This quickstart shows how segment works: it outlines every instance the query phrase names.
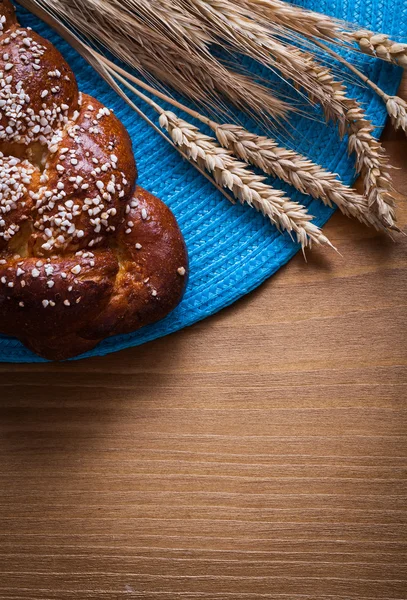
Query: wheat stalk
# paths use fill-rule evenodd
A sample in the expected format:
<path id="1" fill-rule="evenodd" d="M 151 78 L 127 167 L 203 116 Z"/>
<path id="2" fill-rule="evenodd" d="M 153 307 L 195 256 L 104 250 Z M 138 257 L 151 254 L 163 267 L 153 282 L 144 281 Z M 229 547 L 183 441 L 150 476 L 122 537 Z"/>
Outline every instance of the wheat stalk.
<path id="1" fill-rule="evenodd" d="M 312 218 L 304 207 L 286 197 L 284 193 L 264 183 L 264 178 L 251 173 L 243 163 L 239 163 L 229 152 L 221 148 L 210 138 L 204 135 L 195 127 L 178 118 L 172 113 L 164 110 L 153 100 L 138 92 L 143 99 L 159 113 L 161 126 L 169 133 L 180 153 L 205 174 L 205 169 L 213 175 L 216 187 L 230 189 L 237 199 L 263 213 L 280 230 L 287 231 L 290 235 L 294 232 L 303 251 L 313 242 L 334 247 L 318 227 L 311 222 Z M 128 97 L 112 78 L 113 76 L 123 83 L 125 80 L 99 55 L 68 30 L 66 26 L 36 6 L 37 14 L 56 27 L 57 31 L 84 56 L 131 107 L 145 120 L 156 129 L 154 125 L 148 118 Z M 28 8 L 34 0 L 21 0 Z"/>
<path id="2" fill-rule="evenodd" d="M 359 208 L 347 208 L 350 201 L 349 193 L 342 189 L 336 192 L 343 210 L 352 211 L 363 219 L 365 209 L 371 224 L 374 219 L 369 210 L 375 211 L 385 226 L 396 229 L 393 194 L 386 156 L 381 146 L 373 137 L 373 127 L 365 118 L 363 111 L 355 100 L 347 97 L 346 87 L 336 79 L 328 68 L 318 63 L 314 56 L 282 41 L 280 34 L 289 31 L 288 24 L 290 19 L 276 0 L 155 0 L 154 5 L 148 0 L 31 0 L 31 4 L 44 7 L 61 16 L 92 40 L 100 43 L 145 75 L 169 84 L 195 100 L 213 105 L 215 99 L 221 94 L 240 108 L 259 115 L 266 113 L 276 118 L 287 113 L 287 105 L 271 94 L 268 89 L 251 80 L 247 75 L 235 72 L 218 61 L 212 54 L 209 45 L 216 41 L 230 51 L 235 51 L 255 59 L 273 70 L 279 70 L 284 77 L 305 90 L 311 98 L 321 104 L 328 118 L 338 122 L 341 135 L 348 133 L 349 150 L 356 153 L 356 168 L 363 174 L 367 203 L 357 203 Z M 301 178 L 294 176 L 295 163 L 293 169 L 279 171 L 283 179 L 296 183 L 298 189 L 313 189 L 309 177 L 318 175 L 310 162 L 300 170 Z M 312 35 L 329 37 L 328 19 L 322 20 L 307 13 L 308 24 L 304 26 L 310 35 L 312 21 Z M 386 101 L 396 123 L 402 126 L 404 106 L 389 97 Z M 328 193 L 328 179 L 331 183 L 336 179 L 327 172 L 318 192 L 324 202 L 333 202 Z M 256 16 L 256 11 L 270 10 L 270 3 L 279 16 L 263 25 Z M 287 157 L 285 149 L 278 149 L 283 162 Z M 332 31 L 340 31 L 339 25 L 332 21 Z M 297 162 L 307 160 L 297 156 Z"/>
<path id="3" fill-rule="evenodd" d="M 189 158 L 211 173 L 218 184 L 230 190 L 239 201 L 247 204 L 268 217 L 277 228 L 295 234 L 303 249 L 312 243 L 332 245 L 319 228 L 311 222 L 312 218 L 304 206 L 292 201 L 281 191 L 275 189 L 264 183 L 264 178 L 251 172 L 245 164 L 235 159 L 231 153 L 217 145 L 214 139 L 202 133 L 198 128 L 178 117 L 170 111 L 163 111 L 160 115 L 159 120 L 161 127 L 168 131 L 173 140 Z"/>
<path id="4" fill-rule="evenodd" d="M 252 13 L 238 4 L 229 0 L 157 0 L 158 16 L 146 0 L 127 0 L 123 12 L 120 0 L 87 0 L 88 13 L 83 26 L 83 1 L 73 0 L 67 5 L 67 0 L 37 0 L 59 11 L 69 20 L 115 51 L 126 63 L 134 65 L 136 56 L 143 67 L 163 81 L 168 81 L 195 99 L 202 100 L 199 94 L 203 80 L 206 97 L 213 95 L 223 86 L 223 93 L 238 106 L 260 113 L 265 109 L 276 115 L 285 111 L 272 96 L 260 89 L 237 94 L 235 85 L 240 83 L 238 76 L 211 59 L 207 60 L 207 42 L 218 38 L 222 43 L 261 62 L 274 70 L 279 69 L 283 76 L 306 90 L 311 98 L 321 103 L 327 117 L 338 122 L 341 135 L 349 133 L 349 150 L 356 153 L 356 169 L 363 174 L 366 194 L 370 204 L 386 226 L 395 228 L 394 200 L 385 153 L 372 134 L 373 129 L 356 101 L 347 97 L 345 87 L 335 79 L 329 69 L 319 64 L 312 55 L 292 46 L 285 45 L 270 31 L 253 18 Z M 110 22 L 115 14 L 114 37 L 111 24 L 104 21 L 105 16 L 94 10 L 98 7 L 107 7 L 105 11 Z M 190 15 L 192 26 L 188 26 L 189 21 L 178 17 L 183 11 Z M 189 39 L 190 53 L 186 52 L 184 46 Z M 137 42 L 129 46 L 127 38 Z M 136 20 L 141 15 L 147 22 Z M 128 38 L 121 36 L 121 27 Z"/>
<path id="5" fill-rule="evenodd" d="M 166 111 L 156 102 L 132 86 L 116 71 L 109 60 L 101 58 L 109 73 L 113 74 L 119 81 L 128 87 L 140 98 L 153 108 L 159 115 L 160 126 L 168 132 L 176 145 L 181 149 L 183 155 L 198 165 L 201 170 L 205 169 L 213 175 L 215 181 L 219 187 L 229 189 L 241 203 L 246 203 L 269 218 L 274 225 L 281 231 L 294 232 L 303 250 L 312 243 L 329 245 L 336 250 L 319 228 L 311 222 L 313 217 L 309 215 L 306 208 L 298 203 L 291 200 L 282 192 L 265 183 L 265 178 L 250 171 L 245 164 L 238 161 L 229 150 L 221 148 L 214 139 L 204 134 L 195 126 L 178 117 L 172 111 Z M 182 107 L 181 103 L 175 102 L 178 106 Z M 204 120 L 208 125 L 211 120 Z M 97 52 L 92 54 L 97 57 Z"/>

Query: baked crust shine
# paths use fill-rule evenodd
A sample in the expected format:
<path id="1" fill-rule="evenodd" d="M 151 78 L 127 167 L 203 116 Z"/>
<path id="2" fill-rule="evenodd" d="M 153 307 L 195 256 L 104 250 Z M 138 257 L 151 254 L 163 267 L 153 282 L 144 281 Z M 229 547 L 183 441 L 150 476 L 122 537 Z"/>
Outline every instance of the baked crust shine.
<path id="1" fill-rule="evenodd" d="M 10 0 L 0 0 L 0 332 L 18 338 L 33 351 L 47 359 L 62 360 L 89 350 L 106 337 L 130 332 L 165 317 L 180 302 L 187 280 L 187 253 L 181 233 L 172 213 L 160 200 L 136 185 L 137 172 L 129 135 L 115 115 L 95 99 L 78 91 L 74 74 L 55 47 L 32 31 L 18 26 Z"/>

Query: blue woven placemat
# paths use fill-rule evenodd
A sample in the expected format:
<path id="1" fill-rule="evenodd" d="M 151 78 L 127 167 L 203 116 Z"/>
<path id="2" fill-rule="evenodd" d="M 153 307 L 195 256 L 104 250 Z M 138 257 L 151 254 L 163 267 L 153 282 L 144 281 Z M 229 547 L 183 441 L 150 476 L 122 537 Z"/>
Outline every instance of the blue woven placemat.
<path id="1" fill-rule="evenodd" d="M 190 262 L 190 279 L 184 299 L 177 309 L 163 321 L 132 334 L 110 338 L 82 357 L 101 355 L 146 342 L 173 332 L 213 314 L 255 288 L 287 262 L 300 249 L 288 236 L 279 234 L 265 218 L 246 207 L 230 205 L 224 197 L 192 167 L 180 159 L 178 154 L 142 121 L 127 106 L 62 39 L 36 18 L 19 8 L 19 18 L 23 25 L 32 27 L 55 44 L 63 54 L 76 74 L 80 89 L 96 97 L 105 104 L 112 107 L 128 129 L 132 138 L 139 171 L 139 184 L 158 196 L 169 205 L 177 217 L 188 247 Z M 297 4 L 350 21 L 354 21 L 372 30 L 384 32 L 402 40 L 407 31 L 407 3 L 403 0 L 301 0 Z M 311 120 L 296 115 L 290 124 L 292 136 L 285 136 L 284 143 L 307 155 L 328 169 L 339 174 L 344 182 L 351 184 L 354 180 L 353 160 L 347 156 L 346 141 L 340 141 L 335 128 L 324 125 L 322 119 Z M 357 65 L 373 80 L 389 93 L 395 94 L 401 78 L 401 70 L 382 61 L 360 56 Z M 360 86 L 349 85 L 349 92 L 362 102 L 379 135 L 386 119 L 385 109 L 379 98 Z M 41 358 L 34 355 L 15 339 L 0 335 L 0 362 L 42 362 Z M 277 186 L 287 190 L 291 197 L 308 206 L 318 225 L 323 225 L 334 212 L 320 202 L 295 192 L 291 187 L 277 182 Z M 315 117 L 321 116 L 316 108 Z"/>

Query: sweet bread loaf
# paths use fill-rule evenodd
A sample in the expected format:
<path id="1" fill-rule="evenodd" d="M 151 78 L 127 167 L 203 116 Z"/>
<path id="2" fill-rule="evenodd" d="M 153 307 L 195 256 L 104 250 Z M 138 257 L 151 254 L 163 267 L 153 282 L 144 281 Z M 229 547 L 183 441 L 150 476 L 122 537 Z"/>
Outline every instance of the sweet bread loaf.
<path id="1" fill-rule="evenodd" d="M 86 351 L 108 336 L 130 332 L 164 317 L 177 305 L 182 296 L 187 276 L 187 255 L 182 235 L 170 210 L 158 199 L 136 185 L 137 173 L 130 138 L 125 128 L 112 112 L 91 96 L 79 92 L 74 74 L 57 49 L 30 29 L 19 26 L 10 0 L 0 0 L 0 333 L 17 337 L 28 347 L 43 357 L 56 360 L 66 359 Z"/>

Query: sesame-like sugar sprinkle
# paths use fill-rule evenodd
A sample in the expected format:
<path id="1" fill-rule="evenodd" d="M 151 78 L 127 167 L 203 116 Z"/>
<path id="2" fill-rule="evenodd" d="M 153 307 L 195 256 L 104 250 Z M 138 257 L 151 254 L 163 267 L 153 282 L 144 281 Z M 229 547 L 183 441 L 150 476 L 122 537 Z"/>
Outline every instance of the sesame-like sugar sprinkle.
<path id="1" fill-rule="evenodd" d="M 33 109 L 29 87 L 25 88 L 22 81 L 13 77 L 14 69 L 19 62 L 31 66 L 35 72 L 41 70 L 41 59 L 47 51 L 47 47 L 39 43 L 29 36 L 26 30 L 18 29 L 9 36 L 15 41 L 19 54 L 11 61 L 7 52 L 3 52 L 4 68 L 4 76 L 0 78 L 0 108 L 9 125 L 0 128 L 0 141 L 5 141 L 21 143 L 27 145 L 34 141 L 38 141 L 44 145 L 50 144 L 54 131 L 58 129 L 58 124 L 63 125 L 67 123 L 69 106 L 53 102 L 44 103 L 37 115 Z M 41 99 L 45 100 L 49 95 L 49 89 L 43 89 L 40 94 Z M 9 37 L 0 42 L 2 46 L 7 46 L 9 42 Z M 52 88 L 54 95 L 61 89 L 56 86 Z"/>
<path id="2" fill-rule="evenodd" d="M 26 161 L 22 161 L 13 157 L 5 157 L 0 152 L 0 235 L 7 242 L 19 229 L 18 224 L 13 224 L 8 227 L 6 226 L 5 215 L 18 208 L 20 201 L 27 192 L 27 185 L 30 184 L 34 168 Z"/>

